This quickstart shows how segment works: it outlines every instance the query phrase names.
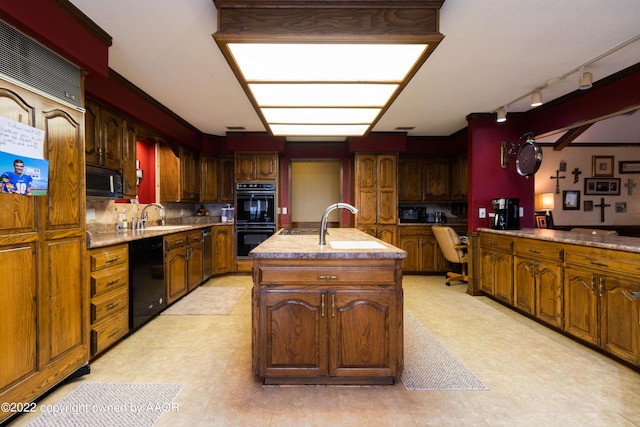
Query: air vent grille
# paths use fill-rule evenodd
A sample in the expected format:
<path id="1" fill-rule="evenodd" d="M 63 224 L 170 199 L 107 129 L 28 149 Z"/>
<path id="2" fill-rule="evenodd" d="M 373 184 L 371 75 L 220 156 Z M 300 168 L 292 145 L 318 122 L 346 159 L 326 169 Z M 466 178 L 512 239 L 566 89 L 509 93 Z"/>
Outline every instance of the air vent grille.
<path id="1" fill-rule="evenodd" d="M 0 20 L 0 73 L 12 79 L 22 83 L 62 101 L 78 107 L 82 107 L 81 88 L 81 69 Z"/>

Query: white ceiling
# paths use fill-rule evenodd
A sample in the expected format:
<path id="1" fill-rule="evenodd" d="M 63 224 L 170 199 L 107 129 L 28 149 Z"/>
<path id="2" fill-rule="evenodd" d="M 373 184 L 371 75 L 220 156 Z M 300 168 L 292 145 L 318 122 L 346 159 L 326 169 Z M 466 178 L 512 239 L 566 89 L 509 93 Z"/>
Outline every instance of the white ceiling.
<path id="1" fill-rule="evenodd" d="M 397 127 L 414 127 L 409 136 L 446 136 L 466 127 L 466 116 L 473 112 L 491 112 L 508 103 L 508 113 L 530 110 L 528 94 L 538 87 L 545 86 L 553 78 L 560 77 L 640 34 L 640 0 L 445 0 L 440 17 L 440 32 L 446 36 L 439 46 L 373 129 L 379 132 L 395 131 Z M 156 0 L 69 0 L 114 38 L 109 52 L 109 66 L 124 77 L 202 132 L 214 135 L 225 135 L 228 127 L 243 127 L 250 132 L 259 132 L 265 129 L 212 38 L 217 29 L 217 14 L 213 0 L 160 1 Z M 640 62 L 640 39 L 588 67 L 595 81 Z M 601 132 L 594 126 L 576 141 L 584 140 L 591 132 L 599 138 L 628 139 L 640 143 L 639 115 L 629 115 L 635 135 L 620 135 L 620 125 Z M 577 90 L 579 76 L 577 72 L 541 90 L 545 102 Z M 547 138 L 553 142 L 561 133 Z M 617 136 L 610 135 L 614 129 L 619 131 Z"/>

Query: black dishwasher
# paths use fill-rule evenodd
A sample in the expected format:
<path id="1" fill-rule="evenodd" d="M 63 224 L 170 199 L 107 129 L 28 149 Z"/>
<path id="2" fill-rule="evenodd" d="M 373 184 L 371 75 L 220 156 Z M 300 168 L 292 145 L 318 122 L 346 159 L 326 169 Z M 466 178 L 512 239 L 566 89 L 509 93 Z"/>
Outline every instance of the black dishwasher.
<path id="1" fill-rule="evenodd" d="M 164 277 L 163 252 L 163 238 L 159 236 L 129 242 L 129 290 L 130 319 L 129 324 L 131 331 L 138 329 L 166 308 L 166 295 Z"/>

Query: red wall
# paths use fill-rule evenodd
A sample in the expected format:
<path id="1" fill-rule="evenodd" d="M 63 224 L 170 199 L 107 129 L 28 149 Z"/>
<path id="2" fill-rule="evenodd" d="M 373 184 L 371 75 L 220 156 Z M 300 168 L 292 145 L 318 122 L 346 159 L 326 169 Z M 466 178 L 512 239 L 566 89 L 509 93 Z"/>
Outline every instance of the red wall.
<path id="1" fill-rule="evenodd" d="M 469 172 L 468 177 L 469 181 L 468 210 L 469 225 L 468 229 L 471 233 L 479 228 L 490 226 L 488 213 L 492 211 L 491 200 L 500 197 L 511 197 L 520 199 L 520 205 L 524 210 L 524 215 L 521 219 L 520 227 L 533 227 L 534 193 L 534 179 L 522 177 L 515 172 L 514 158 L 510 159 L 508 167 L 503 169 L 500 163 L 501 141 L 518 143 L 522 135 L 528 131 L 525 124 L 521 120 L 512 119 L 500 124 L 496 123 L 494 114 L 477 114 L 468 116 Z M 480 219 L 478 213 L 479 208 L 486 208 L 487 215 L 486 219 Z"/>
<path id="2" fill-rule="evenodd" d="M 140 168 L 143 172 L 143 176 L 138 187 L 138 198 L 140 203 L 147 204 L 152 202 L 156 202 L 155 190 L 156 186 L 156 175 L 155 167 L 156 163 L 155 154 L 155 147 L 152 143 L 148 143 L 143 141 L 138 141 L 136 144 L 136 155 L 137 159 L 140 163 Z"/>

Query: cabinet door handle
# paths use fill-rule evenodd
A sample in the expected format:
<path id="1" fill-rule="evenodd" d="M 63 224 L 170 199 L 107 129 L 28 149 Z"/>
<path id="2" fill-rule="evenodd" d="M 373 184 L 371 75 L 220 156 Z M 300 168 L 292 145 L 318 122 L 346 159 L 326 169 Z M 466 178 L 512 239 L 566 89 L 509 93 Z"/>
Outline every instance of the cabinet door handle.
<path id="1" fill-rule="evenodd" d="M 335 294 L 332 294 L 332 317 L 335 317 Z"/>
<path id="2" fill-rule="evenodd" d="M 108 310 L 110 310 L 118 306 L 120 304 L 116 302 L 115 302 L 110 304 L 105 308 Z"/>
<path id="3" fill-rule="evenodd" d="M 323 280 L 337 280 L 338 278 L 338 276 L 332 275 L 320 275 L 316 278 Z"/>
<path id="4" fill-rule="evenodd" d="M 608 265 L 599 261 L 594 260 L 590 260 L 590 263 L 593 265 L 605 267 L 608 267 Z"/>
<path id="5" fill-rule="evenodd" d="M 115 284 L 119 282 L 120 281 L 119 277 L 118 279 L 114 279 L 106 283 L 106 286 L 110 286 Z"/>
<path id="6" fill-rule="evenodd" d="M 120 328 L 119 328 L 115 330 L 110 334 L 109 333 L 108 338 L 110 338 L 116 335 L 120 332 Z"/>
<path id="7" fill-rule="evenodd" d="M 325 293 L 321 294 L 321 317 L 324 317 L 325 315 Z"/>
<path id="8" fill-rule="evenodd" d="M 110 258 L 106 260 L 106 263 L 112 263 L 117 261 L 121 258 L 119 256 L 115 256 L 117 257 Z"/>
<path id="9" fill-rule="evenodd" d="M 604 277 L 600 277 L 599 280 L 599 296 L 602 297 L 604 292 L 604 281 L 605 281 Z"/>
<path id="10" fill-rule="evenodd" d="M 539 250 L 533 249 L 529 249 L 527 250 L 531 253 L 538 254 L 541 252 Z"/>
<path id="11" fill-rule="evenodd" d="M 595 275 L 593 272 L 591 275 L 591 285 L 592 293 L 595 294 Z"/>

